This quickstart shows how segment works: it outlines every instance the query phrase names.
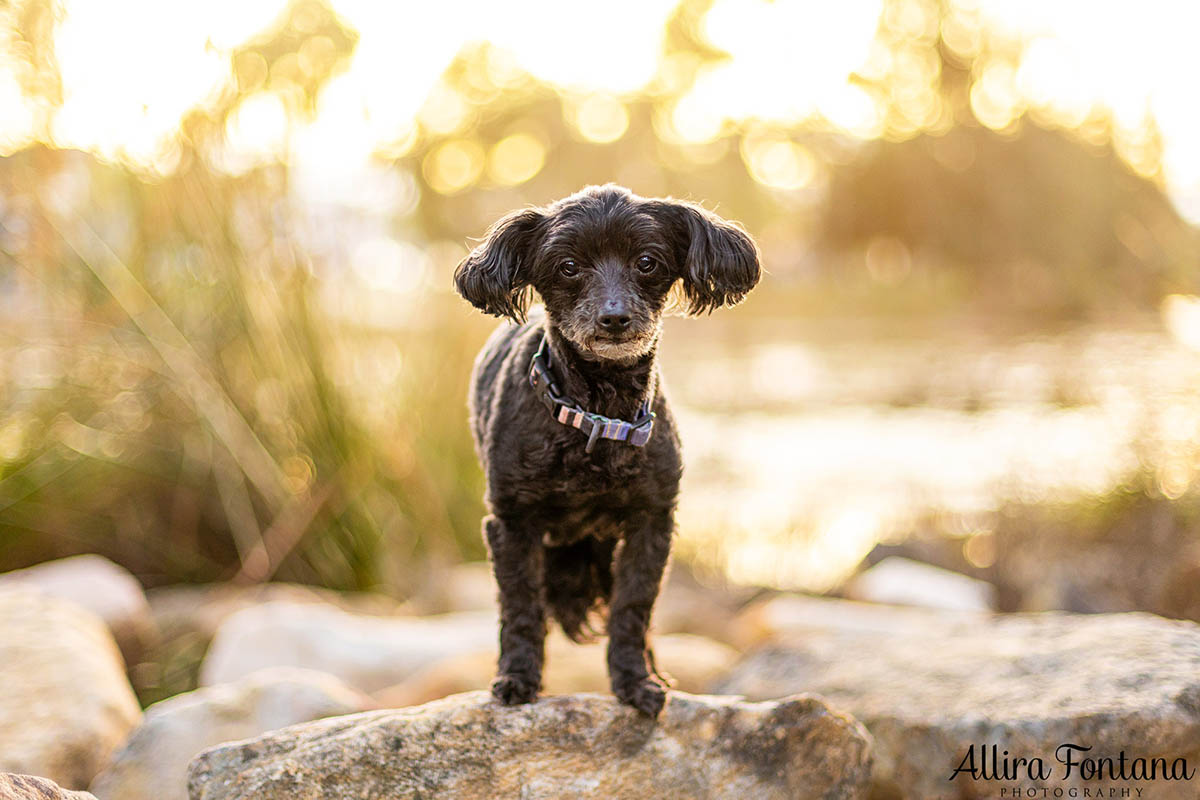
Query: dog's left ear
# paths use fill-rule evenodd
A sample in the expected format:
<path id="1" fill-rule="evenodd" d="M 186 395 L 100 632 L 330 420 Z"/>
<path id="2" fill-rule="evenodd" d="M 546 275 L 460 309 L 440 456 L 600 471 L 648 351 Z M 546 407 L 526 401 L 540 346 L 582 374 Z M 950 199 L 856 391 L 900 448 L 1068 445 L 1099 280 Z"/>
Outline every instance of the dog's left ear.
<path id="1" fill-rule="evenodd" d="M 696 315 L 739 302 L 758 282 L 761 270 L 757 248 L 753 240 L 740 226 L 725 220 L 695 204 L 672 200 L 649 200 L 650 212 L 670 226 L 675 245 L 677 262 L 680 266 L 681 285 L 687 313 Z"/>
<path id="2" fill-rule="evenodd" d="M 530 208 L 510 213 L 492 226 L 481 243 L 457 266 L 454 276 L 455 285 L 459 293 L 474 306 L 489 314 L 510 318 L 519 323 L 524 321 L 529 302 L 529 269 L 539 232 L 546 217 L 542 211 Z"/>

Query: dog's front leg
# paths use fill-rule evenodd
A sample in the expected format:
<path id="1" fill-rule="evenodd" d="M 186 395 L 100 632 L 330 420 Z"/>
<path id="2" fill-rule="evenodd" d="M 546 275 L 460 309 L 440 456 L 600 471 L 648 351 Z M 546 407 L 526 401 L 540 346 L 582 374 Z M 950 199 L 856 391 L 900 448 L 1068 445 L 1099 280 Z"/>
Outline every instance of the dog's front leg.
<path id="1" fill-rule="evenodd" d="M 543 565 L 541 543 L 536 537 L 493 516 L 484 519 L 484 530 L 499 591 L 501 619 L 498 673 L 492 685 L 492 694 L 503 703 L 511 705 L 531 702 L 536 698 L 541 684 L 546 629 L 542 598 Z"/>
<path id="2" fill-rule="evenodd" d="M 665 703 L 666 687 L 650 676 L 647 666 L 646 636 L 651 614 L 669 553 L 673 526 L 670 513 L 665 513 L 631 527 L 625 538 L 618 560 L 608 626 L 608 664 L 612 690 L 620 700 L 652 716 L 657 716 Z"/>

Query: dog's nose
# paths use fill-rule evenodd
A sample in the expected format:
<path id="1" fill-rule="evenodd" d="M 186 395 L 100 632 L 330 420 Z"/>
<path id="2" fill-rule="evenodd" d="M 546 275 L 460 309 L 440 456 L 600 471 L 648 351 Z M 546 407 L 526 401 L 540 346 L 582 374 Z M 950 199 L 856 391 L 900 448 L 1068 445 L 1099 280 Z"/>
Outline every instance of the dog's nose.
<path id="1" fill-rule="evenodd" d="M 604 304 L 603 312 L 598 319 L 598 323 L 605 332 L 612 333 L 618 333 L 624 331 L 630 326 L 632 320 L 623 302 L 611 300 Z"/>
<path id="2" fill-rule="evenodd" d="M 627 314 L 606 314 L 599 317 L 599 324 L 606 332 L 615 333 L 624 331 L 631 325 L 631 317 Z"/>

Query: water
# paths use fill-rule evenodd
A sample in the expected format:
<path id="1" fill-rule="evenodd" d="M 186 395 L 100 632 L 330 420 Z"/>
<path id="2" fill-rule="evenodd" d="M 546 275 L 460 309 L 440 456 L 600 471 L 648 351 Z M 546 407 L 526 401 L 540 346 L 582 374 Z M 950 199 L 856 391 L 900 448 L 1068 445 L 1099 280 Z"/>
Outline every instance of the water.
<path id="1" fill-rule="evenodd" d="M 1006 503 L 1060 501 L 1105 494 L 1143 469 L 1153 470 L 1160 491 L 1171 497 L 1184 493 L 1200 472 L 1200 355 L 1186 344 L 1179 325 L 1148 324 L 1122 329 L 1088 327 L 1034 336 L 942 332 L 921 336 L 839 333 L 764 325 L 757 335 L 730 342 L 720 329 L 706 333 L 707 321 L 673 320 L 664 340 L 664 367 L 685 445 L 686 474 L 679 514 L 679 551 L 742 582 L 814 590 L 827 589 L 845 576 L 878 541 L 902 536 L 922 518 L 934 514 L 957 518 L 962 536 L 986 531 L 992 514 Z"/>

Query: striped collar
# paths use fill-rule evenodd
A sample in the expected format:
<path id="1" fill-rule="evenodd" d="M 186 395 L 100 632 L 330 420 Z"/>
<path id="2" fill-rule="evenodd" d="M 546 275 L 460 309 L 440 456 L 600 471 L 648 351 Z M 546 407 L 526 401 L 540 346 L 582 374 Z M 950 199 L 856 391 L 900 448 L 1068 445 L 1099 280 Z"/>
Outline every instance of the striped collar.
<path id="1" fill-rule="evenodd" d="M 652 398 L 647 399 L 639 409 L 637 418 L 633 423 L 592 413 L 583 409 L 568 396 L 561 394 L 550 370 L 549 358 L 550 354 L 546 336 L 544 333 L 538 349 L 532 359 L 529 377 L 530 384 L 538 393 L 539 398 L 557 422 L 578 429 L 588 437 L 585 452 L 591 453 L 597 440 L 601 438 L 624 442 L 635 447 L 642 447 L 647 443 L 652 433 L 655 414 L 650 408 Z"/>

